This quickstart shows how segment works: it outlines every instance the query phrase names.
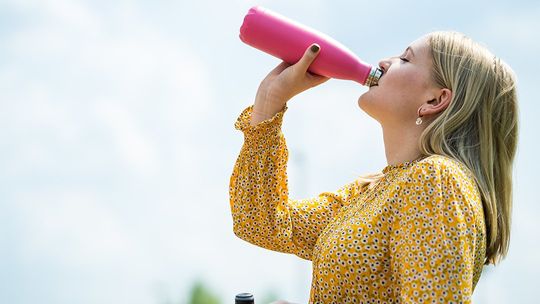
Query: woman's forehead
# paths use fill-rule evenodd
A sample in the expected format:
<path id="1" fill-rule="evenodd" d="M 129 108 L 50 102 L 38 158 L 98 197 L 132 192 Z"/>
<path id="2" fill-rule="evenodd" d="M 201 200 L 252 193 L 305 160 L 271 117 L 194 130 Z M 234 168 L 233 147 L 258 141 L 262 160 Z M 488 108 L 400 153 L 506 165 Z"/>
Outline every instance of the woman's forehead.
<path id="1" fill-rule="evenodd" d="M 419 51 L 425 51 L 427 48 L 428 44 L 428 40 L 426 36 L 423 36 L 411 42 L 409 45 L 413 50 L 414 51 L 418 50 Z"/>
<path id="2" fill-rule="evenodd" d="M 410 43 L 408 47 L 412 50 L 412 52 L 416 58 L 428 58 L 429 51 L 428 38 L 427 36 L 423 36 L 419 38 Z"/>

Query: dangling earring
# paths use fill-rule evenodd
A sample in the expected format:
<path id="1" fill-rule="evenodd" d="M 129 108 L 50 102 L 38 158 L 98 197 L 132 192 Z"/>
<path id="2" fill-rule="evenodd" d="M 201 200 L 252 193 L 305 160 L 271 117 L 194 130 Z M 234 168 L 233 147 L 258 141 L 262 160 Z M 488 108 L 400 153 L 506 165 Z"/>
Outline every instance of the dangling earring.
<path id="1" fill-rule="evenodd" d="M 416 125 L 419 125 L 423 123 L 421 122 L 423 122 L 421 117 L 423 116 L 420 114 L 421 108 L 419 108 L 418 111 L 418 118 L 416 120 Z"/>

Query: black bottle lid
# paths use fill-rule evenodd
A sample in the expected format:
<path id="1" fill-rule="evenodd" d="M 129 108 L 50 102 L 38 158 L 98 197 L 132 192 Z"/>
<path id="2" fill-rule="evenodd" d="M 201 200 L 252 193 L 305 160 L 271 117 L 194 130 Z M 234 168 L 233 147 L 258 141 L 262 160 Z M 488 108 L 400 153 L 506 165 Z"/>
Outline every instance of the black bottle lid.
<path id="1" fill-rule="evenodd" d="M 254 296 L 250 293 L 239 293 L 241 294 L 237 294 L 235 298 L 235 304 L 254 304 Z"/>

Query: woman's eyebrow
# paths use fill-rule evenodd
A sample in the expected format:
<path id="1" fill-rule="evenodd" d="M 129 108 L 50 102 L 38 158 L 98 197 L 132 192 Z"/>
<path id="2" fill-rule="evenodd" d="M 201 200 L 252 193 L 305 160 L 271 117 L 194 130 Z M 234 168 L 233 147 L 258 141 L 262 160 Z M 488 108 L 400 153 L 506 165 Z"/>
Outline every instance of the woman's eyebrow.
<path id="1" fill-rule="evenodd" d="M 408 49 L 411 53 L 414 58 L 414 53 L 411 47 L 409 45 L 406 49 L 406 52 Z"/>

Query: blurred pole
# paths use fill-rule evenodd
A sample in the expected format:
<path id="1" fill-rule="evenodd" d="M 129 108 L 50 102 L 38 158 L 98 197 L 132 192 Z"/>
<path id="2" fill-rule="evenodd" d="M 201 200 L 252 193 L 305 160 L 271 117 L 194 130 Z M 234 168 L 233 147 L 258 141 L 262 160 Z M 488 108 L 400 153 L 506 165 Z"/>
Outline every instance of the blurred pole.
<path id="1" fill-rule="evenodd" d="M 295 191 L 296 195 L 295 199 L 300 199 L 307 198 L 309 181 L 308 166 L 307 158 L 302 149 L 299 149 L 293 153 L 293 160 L 296 170 L 296 174 Z M 295 287 L 294 293 L 295 301 L 306 302 L 308 301 L 309 291 L 309 282 L 311 282 L 311 263 L 301 259 L 296 262 L 295 273 L 295 284 L 292 285 Z M 305 282 L 308 282 L 307 287 Z"/>

